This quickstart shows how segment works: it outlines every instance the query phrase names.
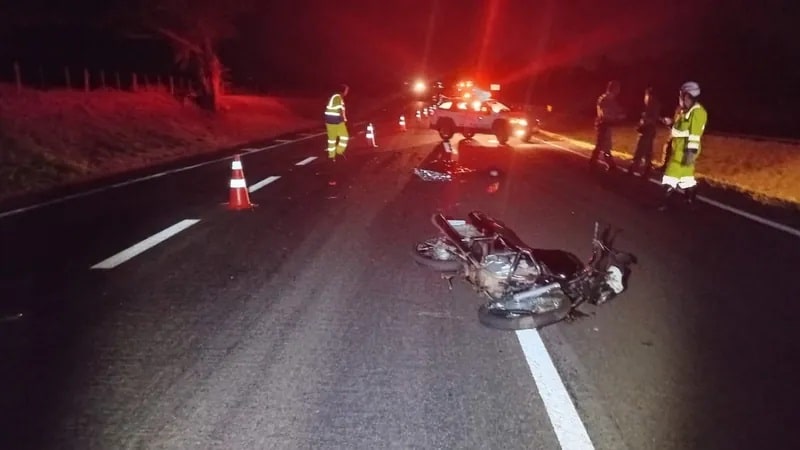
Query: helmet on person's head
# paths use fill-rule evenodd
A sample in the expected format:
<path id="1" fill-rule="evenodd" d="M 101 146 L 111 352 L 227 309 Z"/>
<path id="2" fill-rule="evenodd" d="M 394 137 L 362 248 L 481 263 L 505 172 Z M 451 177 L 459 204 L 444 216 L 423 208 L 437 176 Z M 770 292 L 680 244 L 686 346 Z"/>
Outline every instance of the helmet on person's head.
<path id="1" fill-rule="evenodd" d="M 608 83 L 607 88 L 607 92 L 612 93 L 619 93 L 620 89 L 620 82 L 616 80 L 613 80 Z"/>
<path id="2" fill-rule="evenodd" d="M 689 81 L 684 83 L 681 87 L 680 92 L 683 93 L 687 93 L 693 97 L 698 97 L 701 92 L 700 87 L 698 83 L 691 81 Z"/>

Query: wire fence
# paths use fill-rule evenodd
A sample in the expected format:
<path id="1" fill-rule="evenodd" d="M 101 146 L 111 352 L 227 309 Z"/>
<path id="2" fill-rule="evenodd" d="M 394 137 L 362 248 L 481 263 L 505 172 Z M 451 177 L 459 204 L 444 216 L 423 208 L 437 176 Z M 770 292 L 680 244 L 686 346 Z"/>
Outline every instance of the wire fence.
<path id="1" fill-rule="evenodd" d="M 66 90 L 82 91 L 87 93 L 98 90 L 112 90 L 132 92 L 150 92 L 155 91 L 168 92 L 173 95 L 180 96 L 195 94 L 200 87 L 196 78 L 185 74 L 153 73 L 152 71 L 110 70 L 99 68 L 68 66 L 58 67 L 32 64 L 24 65 L 15 61 L 2 64 L 0 72 L 0 82 L 13 83 L 18 93 L 25 89 L 50 90 Z M 223 92 L 235 90 L 228 81 L 223 84 Z"/>

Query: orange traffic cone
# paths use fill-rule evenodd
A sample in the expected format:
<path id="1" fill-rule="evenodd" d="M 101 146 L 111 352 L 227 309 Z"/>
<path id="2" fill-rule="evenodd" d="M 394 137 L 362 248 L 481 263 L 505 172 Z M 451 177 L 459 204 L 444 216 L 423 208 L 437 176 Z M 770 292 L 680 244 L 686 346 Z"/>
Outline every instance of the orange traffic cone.
<path id="1" fill-rule="evenodd" d="M 372 147 L 377 147 L 377 145 L 375 141 L 375 132 L 374 127 L 372 123 L 369 123 L 367 127 L 366 135 L 366 139 L 370 141 Z"/>
<path id="2" fill-rule="evenodd" d="M 239 210 L 251 208 L 255 205 L 250 202 L 249 193 L 243 171 L 243 167 L 239 155 L 236 155 L 231 165 L 232 173 L 230 184 L 230 189 L 228 209 L 233 210 Z"/>

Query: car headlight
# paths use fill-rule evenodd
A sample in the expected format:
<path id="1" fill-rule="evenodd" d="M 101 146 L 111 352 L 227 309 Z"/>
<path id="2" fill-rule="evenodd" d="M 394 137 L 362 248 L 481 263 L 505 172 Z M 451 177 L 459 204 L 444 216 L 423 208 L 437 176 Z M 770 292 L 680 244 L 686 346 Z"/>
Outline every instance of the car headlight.
<path id="1" fill-rule="evenodd" d="M 518 125 L 523 127 L 527 127 L 528 126 L 528 122 L 526 119 L 522 119 L 516 118 L 515 119 L 511 119 L 511 121 L 510 122 L 515 125 Z"/>

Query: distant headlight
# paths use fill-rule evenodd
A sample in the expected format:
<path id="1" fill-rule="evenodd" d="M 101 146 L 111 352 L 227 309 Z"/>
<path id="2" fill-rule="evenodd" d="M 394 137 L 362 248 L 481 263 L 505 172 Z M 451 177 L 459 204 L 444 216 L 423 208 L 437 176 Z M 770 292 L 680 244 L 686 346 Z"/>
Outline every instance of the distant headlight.
<path id="1" fill-rule="evenodd" d="M 426 85 L 425 83 L 421 81 L 417 81 L 413 86 L 413 90 L 417 93 L 422 93 L 426 91 Z"/>

